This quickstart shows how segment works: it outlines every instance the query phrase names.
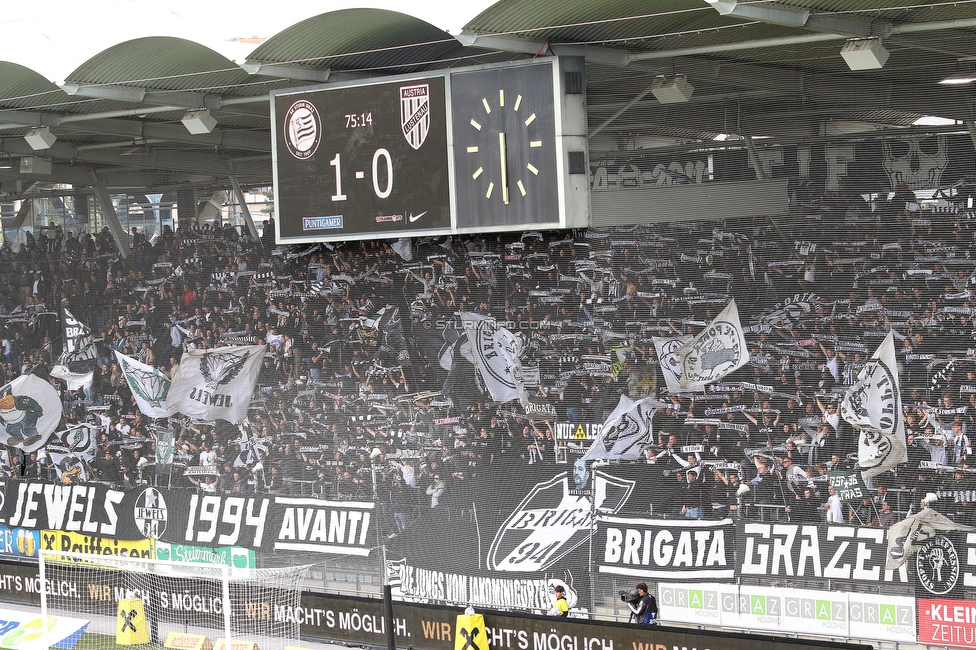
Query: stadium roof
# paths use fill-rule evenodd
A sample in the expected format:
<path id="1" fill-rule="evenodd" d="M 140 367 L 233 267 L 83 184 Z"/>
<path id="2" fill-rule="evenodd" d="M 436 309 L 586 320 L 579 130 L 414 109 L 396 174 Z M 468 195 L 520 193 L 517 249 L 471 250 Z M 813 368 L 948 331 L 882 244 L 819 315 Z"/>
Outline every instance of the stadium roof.
<path id="1" fill-rule="evenodd" d="M 561 0 L 501 0 L 468 21 L 459 35 L 453 35 L 420 19 L 385 9 L 344 9 L 313 16 L 284 29 L 241 57 L 172 35 L 142 36 L 100 50 L 55 83 L 21 54 L 16 62 L 0 60 L 0 199 L 7 200 L 61 184 L 143 194 L 191 187 L 208 191 L 229 188 L 231 176 L 244 187 L 268 186 L 272 181 L 268 92 L 275 89 L 556 54 L 585 55 L 591 157 L 617 157 L 712 146 L 761 146 L 876 135 L 966 130 L 976 118 L 976 83 L 940 84 L 944 79 L 976 79 L 976 0 L 940 2 L 861 0 L 795 0 L 744 2 L 733 0 Z M 890 55 L 882 68 L 852 72 L 840 52 L 849 39 L 878 39 Z M 652 91 L 675 75 L 683 76 L 695 88 L 689 102 L 661 104 Z M 218 124 L 211 133 L 191 134 L 180 121 L 188 110 L 209 109 Z M 57 139 L 50 148 L 35 151 L 23 136 L 33 127 L 47 127 Z M 50 174 L 21 173 L 20 159 L 32 155 L 47 157 L 54 163 Z M 914 126 L 921 118 L 944 118 L 936 126 Z M 870 40 L 855 42 L 870 51 Z"/>

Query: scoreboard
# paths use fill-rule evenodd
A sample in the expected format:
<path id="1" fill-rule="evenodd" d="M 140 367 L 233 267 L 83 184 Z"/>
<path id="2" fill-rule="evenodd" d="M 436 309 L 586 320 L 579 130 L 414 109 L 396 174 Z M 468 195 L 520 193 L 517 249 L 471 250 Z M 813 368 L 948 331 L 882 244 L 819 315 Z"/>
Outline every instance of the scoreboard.
<path id="1" fill-rule="evenodd" d="M 589 188 L 586 157 L 585 67 L 580 57 L 553 57 L 513 63 L 447 70 L 415 75 L 275 91 L 271 97 L 276 225 L 278 242 L 291 243 L 589 226 Z"/>

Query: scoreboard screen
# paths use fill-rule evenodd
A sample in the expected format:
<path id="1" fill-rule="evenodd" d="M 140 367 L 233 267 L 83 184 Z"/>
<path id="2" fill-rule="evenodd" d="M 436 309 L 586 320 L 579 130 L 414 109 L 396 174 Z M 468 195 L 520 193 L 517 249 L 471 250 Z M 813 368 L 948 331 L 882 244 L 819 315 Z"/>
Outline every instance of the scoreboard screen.
<path id="1" fill-rule="evenodd" d="M 335 239 L 410 231 L 414 233 L 451 227 L 444 77 L 434 77 L 405 83 L 398 82 L 338 88 L 332 91 L 275 97 L 275 113 L 279 122 L 275 199 L 280 216 L 278 223 L 281 238 Z"/>
<path id="2" fill-rule="evenodd" d="M 572 179 L 566 160 L 569 148 L 585 152 L 585 103 L 582 94 L 567 101 L 562 89 L 563 72 L 558 58 L 435 72 L 422 76 L 387 77 L 376 80 L 275 91 L 271 97 L 276 224 L 278 240 L 283 243 L 405 237 L 526 228 L 580 227 L 588 224 L 589 183 L 585 168 Z"/>

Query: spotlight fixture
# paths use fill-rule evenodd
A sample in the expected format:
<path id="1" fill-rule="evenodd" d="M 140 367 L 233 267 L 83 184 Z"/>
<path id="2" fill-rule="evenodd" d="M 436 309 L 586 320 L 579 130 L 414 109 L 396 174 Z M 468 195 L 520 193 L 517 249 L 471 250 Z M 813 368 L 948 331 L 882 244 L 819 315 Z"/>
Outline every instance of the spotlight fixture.
<path id="1" fill-rule="evenodd" d="M 25 139 L 34 150 L 42 150 L 49 149 L 55 142 L 57 138 L 50 130 L 50 126 L 46 126 L 35 127 L 30 129 L 25 136 Z"/>
<path id="2" fill-rule="evenodd" d="M 661 77 L 655 82 L 651 92 L 660 103 L 664 104 L 689 102 L 695 88 L 689 83 L 684 75 L 677 75 L 675 76 Z"/>
<path id="3" fill-rule="evenodd" d="M 191 134 L 199 134 L 210 133 L 218 123 L 211 115 L 209 109 L 202 109 L 187 112 L 181 120 L 183 124 Z"/>
<path id="4" fill-rule="evenodd" d="M 889 56 L 889 52 L 884 48 L 879 38 L 870 38 L 868 39 L 851 39 L 846 41 L 841 50 L 841 54 L 850 69 L 854 71 L 880 69 L 884 66 Z"/>
<path id="5" fill-rule="evenodd" d="M 962 85 L 976 82 L 976 76 L 969 74 L 958 75 L 945 78 L 938 82 L 939 84 L 946 85 Z"/>

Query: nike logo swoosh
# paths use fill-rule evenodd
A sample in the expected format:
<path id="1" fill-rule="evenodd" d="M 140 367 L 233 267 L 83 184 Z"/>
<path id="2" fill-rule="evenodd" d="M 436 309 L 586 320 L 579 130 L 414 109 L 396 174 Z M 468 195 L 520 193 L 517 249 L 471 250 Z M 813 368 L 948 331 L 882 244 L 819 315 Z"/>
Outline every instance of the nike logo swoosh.
<path id="1" fill-rule="evenodd" d="M 424 216 L 428 212 L 426 211 L 416 215 L 410 214 L 408 218 L 410 222 L 413 222 L 419 219 Z"/>

